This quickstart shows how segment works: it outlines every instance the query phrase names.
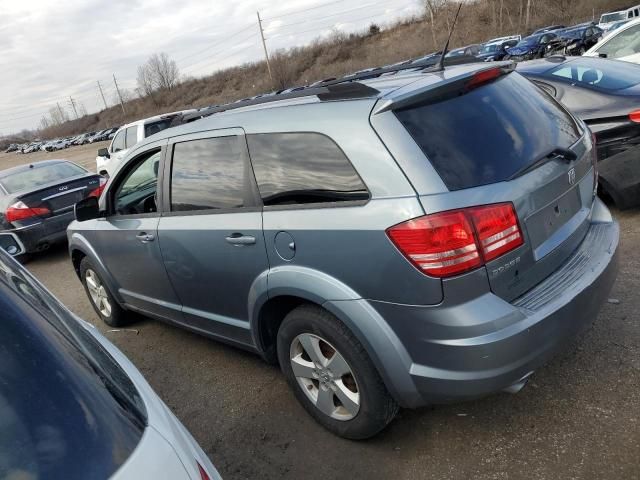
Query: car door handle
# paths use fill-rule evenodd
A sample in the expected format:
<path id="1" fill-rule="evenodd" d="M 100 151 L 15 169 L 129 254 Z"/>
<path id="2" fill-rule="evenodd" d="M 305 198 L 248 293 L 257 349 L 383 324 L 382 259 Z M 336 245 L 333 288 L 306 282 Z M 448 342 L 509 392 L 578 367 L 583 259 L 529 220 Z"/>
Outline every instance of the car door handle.
<path id="1" fill-rule="evenodd" d="M 155 236 L 153 234 L 149 234 L 145 232 L 141 232 L 135 237 L 142 243 L 147 243 L 151 242 L 155 240 Z"/>
<path id="2" fill-rule="evenodd" d="M 236 246 L 251 245 L 256 243 L 256 238 L 253 236 L 244 235 L 240 234 L 233 234 L 225 238 L 226 242 Z"/>

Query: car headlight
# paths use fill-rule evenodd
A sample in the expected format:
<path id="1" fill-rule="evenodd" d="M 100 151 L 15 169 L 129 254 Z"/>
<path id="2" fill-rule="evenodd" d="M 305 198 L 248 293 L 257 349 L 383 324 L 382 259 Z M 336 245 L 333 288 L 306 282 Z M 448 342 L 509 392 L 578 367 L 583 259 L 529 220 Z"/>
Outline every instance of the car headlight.
<path id="1" fill-rule="evenodd" d="M 486 57 L 484 61 L 487 62 L 493 61 L 494 59 L 494 57 L 492 56 L 488 57 Z"/>

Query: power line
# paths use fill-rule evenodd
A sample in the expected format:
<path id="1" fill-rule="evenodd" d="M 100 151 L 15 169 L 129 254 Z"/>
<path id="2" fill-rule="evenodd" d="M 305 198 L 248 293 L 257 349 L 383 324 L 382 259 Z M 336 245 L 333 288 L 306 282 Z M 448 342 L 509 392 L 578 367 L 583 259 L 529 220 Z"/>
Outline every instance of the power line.
<path id="1" fill-rule="evenodd" d="M 313 19 L 300 21 L 286 24 L 278 25 L 275 27 L 278 29 L 284 28 L 297 25 L 310 23 L 341 15 L 373 6 L 381 5 L 378 3 L 370 3 L 361 6 L 320 17 L 317 17 Z M 388 3 L 388 1 L 384 3 Z"/>
<path id="2" fill-rule="evenodd" d="M 263 20 L 269 20 L 281 18 L 294 15 L 321 8 L 338 3 L 342 3 L 346 0 L 333 0 L 335 1 L 328 2 L 304 9 L 301 9 L 294 11 L 271 17 L 267 18 Z"/>
<path id="3" fill-rule="evenodd" d="M 243 39 L 238 40 L 238 43 L 234 46 L 226 50 L 229 51 L 236 49 L 237 47 L 242 45 L 242 42 L 244 42 L 252 38 L 256 37 L 255 33 L 251 33 L 251 35 L 241 38 Z M 215 59 L 216 58 L 206 58 L 199 60 L 188 65 L 182 67 L 181 66 L 182 70 L 186 70 L 200 63 Z M 218 54 L 223 52 L 217 52 Z"/>
<path id="4" fill-rule="evenodd" d="M 215 43 L 198 52 L 181 58 L 176 60 L 178 63 L 183 61 L 186 59 L 194 57 L 199 55 L 232 39 L 236 37 L 240 34 L 252 28 L 255 28 L 255 25 L 250 25 L 237 31 L 233 34 L 225 39 Z"/>

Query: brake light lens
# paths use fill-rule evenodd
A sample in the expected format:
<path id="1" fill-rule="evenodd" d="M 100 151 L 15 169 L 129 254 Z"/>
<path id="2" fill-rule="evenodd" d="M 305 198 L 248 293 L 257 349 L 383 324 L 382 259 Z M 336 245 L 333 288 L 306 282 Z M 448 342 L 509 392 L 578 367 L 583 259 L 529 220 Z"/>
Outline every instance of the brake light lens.
<path id="1" fill-rule="evenodd" d="M 47 215 L 51 213 L 49 209 L 45 207 L 28 207 L 23 201 L 18 201 L 7 208 L 5 215 L 6 220 L 11 223 L 17 221 L 23 220 L 39 216 Z"/>
<path id="2" fill-rule="evenodd" d="M 106 185 L 107 181 L 107 179 L 103 177 L 100 177 L 100 186 L 89 193 L 88 197 L 94 197 L 99 198 L 101 195 Z"/>
<path id="3" fill-rule="evenodd" d="M 466 85 L 467 89 L 471 89 L 476 88 L 495 79 L 499 77 L 505 73 L 502 68 L 498 67 L 482 71 L 475 73 Z"/>
<path id="4" fill-rule="evenodd" d="M 474 208 L 468 211 L 476 231 L 484 261 L 488 262 L 522 245 L 523 240 L 515 211 L 511 203 L 507 203 Z"/>
<path id="5" fill-rule="evenodd" d="M 202 480 L 210 480 L 210 478 L 206 471 L 204 469 L 200 464 L 199 462 L 196 462 L 198 467 L 199 472 L 201 479 Z"/>
<path id="6" fill-rule="evenodd" d="M 513 205 L 509 202 L 446 212 L 424 216 L 401 223 L 388 229 L 387 233 L 392 242 L 410 262 L 424 273 L 436 277 L 446 277 L 463 273 L 479 267 L 488 262 L 522 245 L 523 237 Z"/>
<path id="7" fill-rule="evenodd" d="M 634 110 L 636 111 L 632 111 L 629 115 L 630 120 L 637 123 L 640 123 L 640 110 Z"/>

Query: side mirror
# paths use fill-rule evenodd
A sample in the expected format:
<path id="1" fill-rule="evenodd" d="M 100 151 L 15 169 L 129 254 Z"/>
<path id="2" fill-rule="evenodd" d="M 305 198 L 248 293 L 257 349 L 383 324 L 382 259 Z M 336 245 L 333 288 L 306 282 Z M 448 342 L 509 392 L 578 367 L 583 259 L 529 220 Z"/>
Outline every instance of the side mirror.
<path id="1" fill-rule="evenodd" d="M 10 255 L 15 257 L 25 253 L 25 249 L 22 243 L 18 237 L 13 233 L 0 233 L 0 248 L 6 251 Z"/>
<path id="2" fill-rule="evenodd" d="M 110 158 L 110 156 L 109 152 L 107 148 L 102 148 L 98 150 L 97 154 L 101 157 Z"/>
<path id="3" fill-rule="evenodd" d="M 74 209 L 75 219 L 79 222 L 81 222 L 94 219 L 99 218 L 100 214 L 98 202 L 98 198 L 94 197 L 88 197 L 80 201 L 75 204 Z"/>

